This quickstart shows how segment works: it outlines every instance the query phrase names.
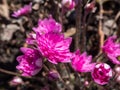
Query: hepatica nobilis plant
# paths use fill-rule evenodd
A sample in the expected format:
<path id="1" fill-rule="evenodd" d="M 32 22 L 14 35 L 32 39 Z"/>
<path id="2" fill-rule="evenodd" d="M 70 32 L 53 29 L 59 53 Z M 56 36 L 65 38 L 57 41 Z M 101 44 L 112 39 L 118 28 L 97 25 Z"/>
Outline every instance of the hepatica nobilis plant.
<path id="1" fill-rule="evenodd" d="M 70 46 L 72 42 L 72 37 L 65 37 L 63 33 L 62 32 L 62 25 L 50 16 L 47 18 L 46 18 L 38 20 L 38 25 L 32 28 L 32 29 L 34 33 L 30 33 L 29 35 L 30 36 L 26 38 L 26 42 L 31 48 L 22 47 L 20 50 L 22 51 L 23 55 L 17 57 L 17 60 L 19 63 L 16 68 L 21 71 L 23 76 L 33 76 L 40 72 L 40 71 L 43 67 L 45 59 L 46 60 L 51 63 L 56 65 L 56 66 L 60 63 L 70 63 L 71 66 L 74 70 L 75 71 L 79 73 L 87 73 L 87 72 L 91 73 L 91 76 L 96 83 L 102 85 L 104 85 L 108 83 L 110 79 L 113 75 L 112 73 L 112 69 L 109 64 L 107 64 L 104 62 L 93 62 L 92 59 L 93 61 L 92 55 L 87 55 L 87 52 L 80 53 L 80 51 L 79 49 L 74 52 L 71 52 L 70 50 Z M 116 64 L 120 64 L 120 44 L 116 42 L 117 37 L 115 36 L 111 36 L 110 38 L 109 36 L 102 47 L 103 54 L 105 54 L 107 59 L 111 61 L 112 63 Z M 15 12 L 14 13 L 12 16 L 17 17 L 28 14 L 31 12 L 31 4 L 27 5 L 29 6 L 25 6 L 21 9 Z M 75 7 L 75 3 L 74 0 L 63 0 L 62 3 L 65 7 L 70 9 Z M 50 73 L 49 77 L 50 76 L 52 76 L 52 78 L 58 78 L 59 76 L 58 72 L 54 72 L 56 73 Z"/>

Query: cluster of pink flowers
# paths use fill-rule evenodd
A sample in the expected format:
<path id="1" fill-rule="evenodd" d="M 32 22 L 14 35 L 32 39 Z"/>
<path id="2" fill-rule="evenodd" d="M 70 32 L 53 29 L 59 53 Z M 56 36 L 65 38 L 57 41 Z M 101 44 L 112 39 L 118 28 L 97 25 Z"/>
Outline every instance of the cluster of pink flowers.
<path id="1" fill-rule="evenodd" d="M 112 63 L 117 64 L 119 65 L 120 63 L 120 57 L 119 59 L 120 53 L 120 43 L 118 43 L 116 42 L 117 38 L 117 36 L 111 36 L 109 37 L 108 37 L 106 41 L 105 41 L 103 46 L 102 47 L 103 53 L 105 53 L 109 61 L 110 60 Z M 100 64 L 96 64 L 96 65 L 92 72 L 92 76 L 95 82 L 101 85 L 107 84 L 109 80 L 112 76 L 112 70 L 109 65 L 105 64 L 106 63 L 102 63 Z M 116 68 L 115 71 L 116 72 L 118 73 L 119 69 L 120 68 Z M 117 77 L 118 82 L 120 80 L 118 76 Z"/>
<path id="2" fill-rule="evenodd" d="M 70 43 L 71 45 L 72 38 L 69 37 L 67 38 L 64 37 L 64 34 L 61 33 L 61 24 L 60 24 L 57 22 L 51 17 L 47 18 L 43 19 L 45 20 L 39 20 L 38 25 L 38 27 L 34 27 L 33 29 L 35 33 L 30 33 L 30 37 L 27 38 L 26 41 L 28 44 L 32 45 L 34 48 L 35 49 L 27 48 L 22 48 L 21 51 L 25 54 L 23 55 L 18 57 L 17 59 L 19 63 L 18 67 L 16 68 L 22 71 L 22 75 L 27 76 L 31 76 L 36 74 L 41 70 L 42 66 L 43 57 L 44 58 L 45 58 L 49 61 L 54 64 L 61 63 L 66 63 L 72 61 L 70 60 L 72 55 L 72 54 L 69 49 Z"/>
<path id="3" fill-rule="evenodd" d="M 43 64 L 43 60 L 46 59 L 50 62 L 54 64 L 63 63 L 71 63 L 71 65 L 75 71 L 80 72 L 91 72 L 92 77 L 95 82 L 101 85 L 107 84 L 110 79 L 112 76 L 112 70 L 110 66 L 108 64 L 104 63 L 96 63 L 92 62 L 92 57 L 90 54 L 88 57 L 86 52 L 80 53 L 80 51 L 78 49 L 76 52 L 72 53 L 69 48 L 73 38 L 69 37 L 66 38 L 62 32 L 61 34 L 62 28 L 61 24 L 57 22 L 50 16 L 51 17 L 47 18 L 38 21 L 38 26 L 33 28 L 34 33 L 30 33 L 28 38 L 26 39 L 26 43 L 30 45 L 31 45 L 32 48 L 24 48 L 26 47 L 21 48 L 21 51 L 25 54 L 17 57 L 17 62 L 18 60 L 19 64 L 17 67 L 17 69 L 21 71 L 23 76 L 32 76 L 37 74 L 42 68 Z M 113 37 L 109 37 L 105 42 L 102 48 L 103 51 L 109 59 L 111 61 L 115 64 L 120 64 L 120 44 L 115 42 L 117 37 L 115 36 L 111 36 Z M 31 6 L 32 4 L 25 6 L 19 10 L 15 12 L 14 12 L 12 16 L 17 17 L 30 13 L 32 9 Z M 75 1 L 73 0 L 62 0 L 62 3 L 66 8 L 71 9 L 75 7 Z M 49 74 L 50 78 L 57 78 L 60 76 L 56 73 L 58 72 L 50 72 Z"/>
<path id="4" fill-rule="evenodd" d="M 91 54 L 90 56 L 87 56 L 86 52 L 85 52 L 81 54 L 80 54 L 79 50 L 77 50 L 72 58 L 71 64 L 74 70 L 78 71 L 79 72 L 91 72 L 92 77 L 94 81 L 98 84 L 102 85 L 107 84 L 109 80 L 112 76 L 112 70 L 110 66 L 108 64 L 104 63 L 98 63 L 100 64 L 95 63 L 91 63 L 92 59 L 92 58 Z"/>
<path id="5" fill-rule="evenodd" d="M 112 71 L 109 65 L 108 65 L 104 63 L 97 64 L 92 62 L 92 57 L 90 54 L 88 57 L 86 52 L 83 52 L 81 55 L 79 50 L 78 49 L 75 53 L 70 52 L 69 48 L 72 41 L 72 38 L 70 37 L 65 38 L 64 34 L 62 33 L 61 32 L 61 24 L 57 22 L 50 16 L 49 18 L 46 18 L 42 20 L 39 20 L 38 25 L 37 27 L 33 27 L 33 29 L 34 33 L 30 33 L 29 37 L 26 39 L 26 43 L 33 46 L 33 48 L 21 48 L 21 52 L 22 51 L 24 55 L 20 56 L 19 55 L 17 59 L 19 63 L 19 64 L 17 67 L 17 69 L 21 70 L 23 76 L 32 76 L 37 74 L 41 69 L 43 65 L 43 63 L 42 63 L 45 58 L 50 62 L 54 64 L 63 63 L 71 63 L 71 65 L 75 71 L 80 72 L 91 72 L 92 77 L 96 83 L 100 84 L 101 85 L 107 84 L 107 83 L 112 76 Z M 113 40 L 116 38 L 114 37 L 110 37 L 105 43 L 103 47 L 102 46 L 103 50 L 112 61 L 116 61 L 116 60 L 119 55 L 118 53 L 117 55 L 119 48 L 119 44 L 114 43 Z M 51 73 L 53 74 L 53 76 L 58 74 L 55 73 Z M 49 77 L 51 74 L 50 72 Z M 114 57 L 115 59 L 112 58 Z"/>
<path id="6" fill-rule="evenodd" d="M 26 5 L 18 10 L 13 12 L 12 16 L 16 18 L 20 17 L 21 16 L 27 15 L 32 12 L 32 3 L 28 4 L 30 5 Z M 75 0 L 62 0 L 62 3 L 61 1 L 63 8 L 71 10 L 71 9 L 75 8 L 76 5 Z M 41 21 L 40 19 L 39 24 L 43 25 L 44 30 L 47 26 L 45 27 L 44 28 L 44 23 L 47 23 L 48 20 L 46 19 L 43 21 Z M 55 25 L 56 26 L 54 27 L 55 26 L 53 25 L 50 26 L 53 26 L 53 27 L 48 27 L 50 30 L 50 28 L 61 28 L 59 27 L 60 23 L 59 25 Z M 57 24 L 53 22 L 55 21 L 52 19 L 48 19 L 51 20 L 49 21 L 54 23 L 50 23 L 48 24 Z M 41 32 L 42 31 L 42 27 L 37 27 L 38 28 L 34 28 L 34 30 L 39 30 L 37 29 L 41 28 Z M 56 30 L 60 30 L 62 29 L 58 29 Z M 44 32 L 46 32 L 45 30 Z"/>

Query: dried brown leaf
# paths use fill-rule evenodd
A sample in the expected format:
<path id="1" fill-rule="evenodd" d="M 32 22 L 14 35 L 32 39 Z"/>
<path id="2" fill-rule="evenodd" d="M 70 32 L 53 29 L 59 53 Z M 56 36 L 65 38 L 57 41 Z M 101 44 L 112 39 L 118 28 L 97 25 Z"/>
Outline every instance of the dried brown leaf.
<path id="1" fill-rule="evenodd" d="M 76 32 L 76 28 L 73 28 L 73 27 L 69 29 L 64 33 L 65 37 L 69 37 L 74 35 Z"/>

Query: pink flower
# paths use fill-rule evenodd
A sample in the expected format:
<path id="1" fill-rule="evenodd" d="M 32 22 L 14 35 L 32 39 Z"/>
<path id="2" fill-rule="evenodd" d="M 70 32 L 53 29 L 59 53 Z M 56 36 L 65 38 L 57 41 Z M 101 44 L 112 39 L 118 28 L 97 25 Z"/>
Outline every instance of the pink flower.
<path id="1" fill-rule="evenodd" d="M 81 72 L 91 72 L 93 69 L 95 65 L 95 63 L 90 63 L 92 59 L 92 56 L 87 56 L 86 52 L 80 55 L 80 51 L 78 49 L 75 53 L 75 55 L 73 57 L 71 62 L 72 66 L 76 71 Z"/>
<path id="2" fill-rule="evenodd" d="M 41 35 L 52 31 L 53 32 L 61 32 L 62 31 L 62 27 L 60 23 L 56 22 L 51 16 L 48 18 L 43 19 L 45 20 L 39 20 L 38 25 L 38 27 L 34 27 L 33 29 L 34 31 L 39 33 Z"/>
<path id="3" fill-rule="evenodd" d="M 73 38 L 65 38 L 63 34 L 60 33 L 50 32 L 48 33 L 47 33 L 43 35 L 39 35 L 39 33 L 37 34 L 37 38 L 38 48 L 44 57 L 46 57 L 48 60 L 49 61 L 54 64 L 57 64 L 59 62 L 65 62 L 63 63 L 68 62 L 70 62 L 71 54 L 69 50 L 69 47 L 71 43 L 72 39 Z"/>
<path id="4" fill-rule="evenodd" d="M 102 48 L 104 53 L 106 53 L 107 57 L 115 64 L 120 64 L 120 58 L 119 60 L 120 54 L 120 44 L 116 43 L 115 41 L 117 37 L 116 36 L 112 36 L 108 38 L 105 42 Z"/>
<path id="5" fill-rule="evenodd" d="M 69 9 L 73 9 L 76 5 L 74 0 L 62 0 L 62 4 L 65 8 Z"/>
<path id="6" fill-rule="evenodd" d="M 112 76 L 112 70 L 110 66 L 108 64 L 104 63 L 99 63 L 98 65 L 97 63 L 94 69 L 91 74 L 92 74 L 92 77 L 96 83 L 102 85 L 107 84 L 109 80 Z"/>
<path id="7" fill-rule="evenodd" d="M 25 76 L 32 76 L 36 74 L 41 70 L 42 66 L 42 58 L 38 50 L 29 48 L 23 48 L 25 47 L 21 48 L 21 51 L 25 54 L 21 56 L 16 57 L 18 58 L 17 59 L 19 63 L 20 64 L 16 67 L 17 69 L 22 71 L 22 75 Z"/>
<path id="8" fill-rule="evenodd" d="M 18 17 L 25 15 L 26 15 L 32 11 L 32 3 L 28 4 L 30 5 L 26 5 L 17 11 L 15 11 L 12 15 L 12 16 L 17 18 Z"/>
<path id="9" fill-rule="evenodd" d="M 36 33 L 35 33 L 30 33 L 28 38 L 26 40 L 27 43 L 30 44 L 34 44 L 36 41 L 36 34 L 37 33 L 38 33 L 41 35 L 45 34 L 49 32 L 54 32 L 58 33 L 56 32 L 60 33 L 62 31 L 62 27 L 60 23 L 56 22 L 51 16 L 48 18 L 46 18 L 42 20 L 39 20 L 38 25 L 38 27 L 34 27 L 33 30 L 36 32 Z"/>

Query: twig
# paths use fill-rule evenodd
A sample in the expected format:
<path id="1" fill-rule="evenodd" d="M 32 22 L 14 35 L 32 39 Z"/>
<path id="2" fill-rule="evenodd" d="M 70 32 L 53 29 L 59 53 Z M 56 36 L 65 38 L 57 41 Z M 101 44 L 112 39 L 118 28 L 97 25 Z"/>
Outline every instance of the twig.
<path id="1" fill-rule="evenodd" d="M 40 77 L 34 77 L 22 76 L 21 74 L 10 71 L 0 68 L 0 72 L 11 75 L 16 76 L 23 77 L 21 78 L 31 79 L 29 80 L 33 79 L 31 80 L 36 80 L 45 85 L 45 81 L 43 82 Z"/>
<path id="2" fill-rule="evenodd" d="M 49 69 L 44 63 L 43 67 L 48 73 L 49 71 Z"/>
<path id="3" fill-rule="evenodd" d="M 72 90 L 71 89 L 64 81 L 60 75 L 60 80 L 65 86 L 68 90 Z"/>
<path id="4" fill-rule="evenodd" d="M 65 82 L 62 77 L 60 72 L 57 68 L 56 65 L 54 65 L 56 69 L 59 74 L 59 78 L 63 85 L 69 90 L 71 90 L 71 89 Z"/>
<path id="5" fill-rule="evenodd" d="M 102 47 L 104 43 L 104 39 L 103 26 L 103 11 L 102 13 L 103 9 L 102 3 L 103 4 L 102 0 L 99 0 L 100 10 L 100 17 L 99 22 L 98 33 L 100 38 L 99 42 L 100 40 L 99 53 L 103 52 L 102 51 L 101 47 Z"/>
<path id="6" fill-rule="evenodd" d="M 81 33 L 82 36 L 83 49 L 82 51 L 86 51 L 86 22 L 87 12 L 85 10 L 83 18 L 83 24 L 82 22 L 83 26 L 82 35 Z"/>
<path id="7" fill-rule="evenodd" d="M 67 71 L 67 73 L 69 77 L 69 81 L 72 81 L 70 74 L 71 74 L 69 64 L 70 63 L 66 64 L 68 63 L 64 64 Z"/>
<path id="8" fill-rule="evenodd" d="M 62 32 L 65 32 L 63 22 L 63 18 L 64 12 L 63 7 L 60 14 L 60 19 L 61 17 L 60 21 L 62 28 Z"/>
<path id="9" fill-rule="evenodd" d="M 0 72 L 5 73 L 11 75 L 20 76 L 18 77 L 23 77 L 25 76 L 21 76 L 21 74 L 10 71 L 0 68 Z M 32 78 L 30 77 L 24 77 L 27 78 Z"/>
<path id="10" fill-rule="evenodd" d="M 118 19 L 120 16 L 120 10 L 115 17 L 114 21 L 111 26 L 112 29 L 115 23 Z"/>
<path id="11" fill-rule="evenodd" d="M 76 7 L 76 28 L 75 41 L 75 49 L 81 49 L 81 51 L 83 47 L 82 47 L 83 45 L 82 42 L 80 46 L 80 35 L 82 34 L 81 25 L 81 15 L 82 17 L 81 13 L 82 11 L 82 7 L 81 0 L 78 0 L 78 3 Z"/>
<path id="12" fill-rule="evenodd" d="M 98 53 L 98 55 L 94 57 L 92 61 L 96 61 L 97 59 L 103 55 L 103 53 Z"/>
<path id="13" fill-rule="evenodd" d="M 114 21 L 111 26 L 110 30 L 111 32 L 113 28 L 115 23 L 118 19 L 120 16 L 120 10 L 115 17 Z M 111 33 L 110 33 L 111 35 L 113 34 Z"/>

